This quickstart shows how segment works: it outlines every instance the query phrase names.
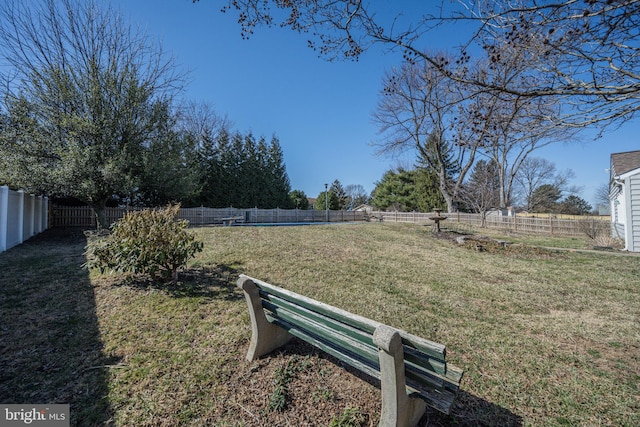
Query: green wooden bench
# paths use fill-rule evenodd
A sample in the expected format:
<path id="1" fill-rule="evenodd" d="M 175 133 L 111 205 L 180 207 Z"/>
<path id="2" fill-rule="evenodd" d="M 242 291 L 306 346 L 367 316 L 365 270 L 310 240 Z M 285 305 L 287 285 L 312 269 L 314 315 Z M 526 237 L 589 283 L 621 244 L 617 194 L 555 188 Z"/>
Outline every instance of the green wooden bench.
<path id="1" fill-rule="evenodd" d="M 238 287 L 244 291 L 251 318 L 252 336 L 246 360 L 252 361 L 284 345 L 294 336 L 316 347 L 372 377 L 381 380 L 382 408 L 380 426 L 414 426 L 420 419 L 428 405 L 448 415 L 456 397 L 463 374 L 462 370 L 446 362 L 445 346 L 334 307 L 242 274 L 238 281 Z"/>

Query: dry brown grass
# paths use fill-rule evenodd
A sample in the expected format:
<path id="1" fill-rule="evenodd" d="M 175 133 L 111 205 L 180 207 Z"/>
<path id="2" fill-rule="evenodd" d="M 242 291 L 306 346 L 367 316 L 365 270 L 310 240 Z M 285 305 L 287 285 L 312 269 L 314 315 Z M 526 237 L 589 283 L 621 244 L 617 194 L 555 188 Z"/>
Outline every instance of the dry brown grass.
<path id="1" fill-rule="evenodd" d="M 8 272 L 0 279 L 0 363 L 3 367 L 0 400 L 6 402 L 52 401 L 72 404 L 73 425 L 116 425 L 325 426 L 347 414 L 360 425 L 377 425 L 380 395 L 376 384 L 361 380 L 325 355 L 296 341 L 273 355 L 248 365 L 244 359 L 250 333 L 247 309 L 241 294 L 233 285 L 241 272 L 447 345 L 450 361 L 466 370 L 461 393 L 450 418 L 428 411 L 420 425 L 640 425 L 640 287 L 640 258 L 536 249 L 524 244 L 479 251 L 433 237 L 428 228 L 410 225 L 365 224 L 303 227 L 219 227 L 194 230 L 205 243 L 205 249 L 176 285 L 164 286 L 131 277 L 89 275 L 81 269 L 83 240 L 58 238 L 50 233 L 0 256 L 0 271 Z M 269 410 L 269 400 L 276 386 L 276 372 L 288 366 L 294 367 L 283 411 Z"/>

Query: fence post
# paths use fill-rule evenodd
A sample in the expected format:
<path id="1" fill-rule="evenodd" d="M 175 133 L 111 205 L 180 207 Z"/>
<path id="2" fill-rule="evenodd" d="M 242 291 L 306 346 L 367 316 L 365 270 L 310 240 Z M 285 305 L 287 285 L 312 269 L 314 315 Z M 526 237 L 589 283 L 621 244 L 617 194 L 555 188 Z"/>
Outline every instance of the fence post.
<path id="1" fill-rule="evenodd" d="M 0 186 L 0 252 L 6 251 L 7 247 L 7 236 L 8 214 L 8 206 L 9 186 Z"/>
<path id="2" fill-rule="evenodd" d="M 22 236 L 27 239 L 35 235 L 35 222 L 38 214 L 35 210 L 35 197 L 32 193 L 25 196 L 25 203 L 26 207 L 25 212 L 25 219 L 23 225 L 26 224 L 26 233 Z"/>
<path id="3" fill-rule="evenodd" d="M 24 191 L 22 190 L 17 191 L 18 197 L 18 225 L 17 223 L 18 231 L 18 244 L 23 243 L 25 239 L 24 236 L 24 217 L 25 213 L 24 208 Z"/>
<path id="4" fill-rule="evenodd" d="M 49 200 L 47 196 L 46 196 L 42 198 L 43 209 L 41 213 L 41 223 L 43 223 L 43 228 L 42 226 L 43 231 L 49 229 L 50 224 L 49 223 Z"/>

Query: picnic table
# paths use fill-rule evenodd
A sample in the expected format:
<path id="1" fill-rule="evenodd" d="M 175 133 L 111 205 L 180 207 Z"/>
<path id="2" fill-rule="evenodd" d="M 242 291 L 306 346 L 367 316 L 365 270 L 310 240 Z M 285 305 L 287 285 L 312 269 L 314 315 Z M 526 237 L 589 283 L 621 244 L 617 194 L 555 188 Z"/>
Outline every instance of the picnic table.
<path id="1" fill-rule="evenodd" d="M 222 221 L 224 226 L 228 226 L 232 225 L 237 222 L 244 222 L 244 217 L 242 216 L 233 216 L 235 217 L 230 217 L 222 218 Z"/>

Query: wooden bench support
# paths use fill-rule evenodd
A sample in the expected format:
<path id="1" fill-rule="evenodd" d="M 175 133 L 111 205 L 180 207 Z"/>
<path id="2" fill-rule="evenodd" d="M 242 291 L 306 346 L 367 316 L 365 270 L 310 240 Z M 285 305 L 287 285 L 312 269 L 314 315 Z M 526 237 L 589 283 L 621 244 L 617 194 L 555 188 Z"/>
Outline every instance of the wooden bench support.
<path id="1" fill-rule="evenodd" d="M 289 342 L 294 337 L 284 329 L 268 321 L 263 310 L 258 288 L 255 283 L 246 277 L 242 278 L 238 281 L 238 285 L 244 292 L 246 301 L 249 308 L 249 312 L 251 321 L 252 333 L 249 349 L 245 358 L 251 362 L 266 354 L 267 354 Z"/>
<path id="2" fill-rule="evenodd" d="M 385 325 L 381 325 L 374 330 L 373 341 L 379 348 L 380 374 L 382 401 L 382 406 L 380 426 L 407 427 L 416 425 L 426 410 L 426 403 L 422 399 L 408 396 L 406 385 L 403 344 L 399 331 Z"/>

